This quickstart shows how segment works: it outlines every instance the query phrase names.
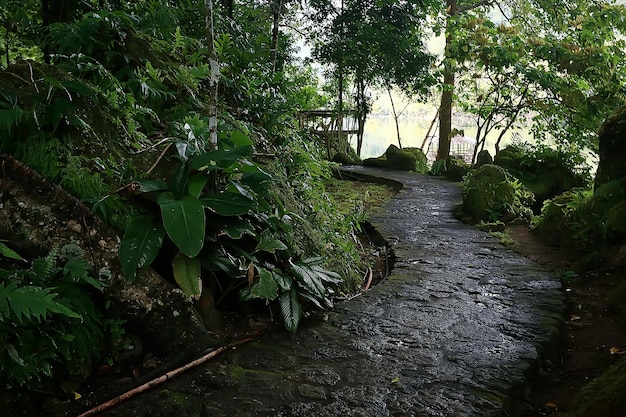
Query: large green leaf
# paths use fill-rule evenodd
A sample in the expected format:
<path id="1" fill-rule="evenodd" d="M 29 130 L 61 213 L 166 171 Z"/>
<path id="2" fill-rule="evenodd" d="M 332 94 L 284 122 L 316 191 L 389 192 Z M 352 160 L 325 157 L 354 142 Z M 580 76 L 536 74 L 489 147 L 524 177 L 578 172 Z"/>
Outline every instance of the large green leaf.
<path id="1" fill-rule="evenodd" d="M 317 297 L 322 298 L 325 296 L 326 289 L 320 278 L 315 271 L 311 270 L 309 266 L 300 262 L 296 263 L 292 262 L 290 257 L 289 262 L 292 268 L 293 273 L 297 277 L 304 287 L 308 289 L 311 293 Z"/>
<path id="2" fill-rule="evenodd" d="M 153 191 L 163 191 L 167 189 L 167 185 L 165 181 L 157 180 L 152 180 L 142 179 L 136 181 L 139 185 L 139 191 L 145 193 Z"/>
<path id="3" fill-rule="evenodd" d="M 150 217 L 146 216 L 141 216 L 128 223 L 123 240 L 120 242 L 119 255 L 123 272 L 127 280 L 134 280 L 137 269 L 150 265 L 157 255 L 162 245 L 165 232 L 163 227 L 154 225 Z"/>
<path id="4" fill-rule="evenodd" d="M 245 173 L 242 177 L 240 181 L 254 191 L 258 193 L 264 193 L 267 189 L 267 182 L 271 179 L 270 175 L 264 172 L 259 170 L 259 171 Z"/>
<path id="5" fill-rule="evenodd" d="M 158 202 L 160 206 L 164 226 L 167 233 L 170 238 L 183 253 L 189 257 L 194 257 L 198 255 L 202 248 L 204 243 L 206 218 L 203 206 L 199 199 L 190 195 L 186 195 L 177 200 L 172 192 L 164 192 L 159 195 Z"/>
<path id="6" fill-rule="evenodd" d="M 188 188 L 189 194 L 197 198 L 199 198 L 203 190 L 209 179 L 209 176 L 204 172 L 198 172 L 191 177 L 188 181 Z"/>
<path id="7" fill-rule="evenodd" d="M 239 130 L 234 130 L 236 131 L 232 131 L 230 135 L 230 139 L 233 143 L 234 144 L 238 146 L 253 145 L 253 143 L 251 139 L 250 140 L 250 136 L 244 133 Z"/>
<path id="8" fill-rule="evenodd" d="M 223 226 L 222 230 L 229 238 L 237 240 L 242 238 L 246 234 L 253 236 L 256 234 L 253 227 L 249 220 L 245 219 L 237 220 L 234 221 L 230 222 Z"/>
<path id="9" fill-rule="evenodd" d="M 199 296 L 202 290 L 201 269 L 201 263 L 200 259 L 195 257 L 191 258 L 179 253 L 174 257 L 173 264 L 173 272 L 175 280 L 184 293 L 189 296 Z"/>
<path id="10" fill-rule="evenodd" d="M 81 316 L 55 300 L 58 294 L 51 292 L 54 288 L 44 288 L 32 286 L 17 287 L 17 282 L 12 282 L 7 286 L 2 282 L 0 282 L 0 322 L 15 319 L 18 323 L 22 324 L 24 318 L 28 320 L 36 319 L 39 322 L 45 321 L 50 313 L 60 314 L 65 316 L 80 319 Z"/>
<path id="11" fill-rule="evenodd" d="M 189 166 L 193 170 L 213 170 L 219 168 L 224 169 L 229 167 L 240 158 L 252 155 L 253 151 L 253 147 L 249 145 L 241 146 L 232 149 L 219 149 L 201 154 L 191 160 Z"/>
<path id="12" fill-rule="evenodd" d="M 280 296 L 279 301 L 284 324 L 287 329 L 288 330 L 293 333 L 296 331 L 302 316 L 302 307 L 298 299 L 298 293 L 295 287 L 292 287 L 290 291 L 282 293 Z"/>
<path id="13" fill-rule="evenodd" d="M 24 259 L 18 254 L 1 241 L 0 242 L 0 255 L 4 257 L 16 260 L 23 261 Z"/>
<path id="14" fill-rule="evenodd" d="M 236 216 L 246 214 L 250 210 L 254 209 L 256 205 L 255 202 L 238 193 L 224 192 L 225 193 L 214 194 L 202 199 L 202 203 L 208 208 L 218 214 L 225 216 Z"/>
<path id="15" fill-rule="evenodd" d="M 278 250 L 281 251 L 288 249 L 286 245 L 281 241 L 274 236 L 269 230 L 265 230 L 261 233 L 259 241 L 255 249 L 255 252 L 262 251 L 273 253 Z"/>
<path id="16" fill-rule="evenodd" d="M 251 295 L 257 298 L 265 299 L 270 301 L 275 299 L 278 295 L 278 285 L 274 279 L 271 272 L 263 268 L 257 267 L 259 274 L 259 279 L 251 289 Z"/>

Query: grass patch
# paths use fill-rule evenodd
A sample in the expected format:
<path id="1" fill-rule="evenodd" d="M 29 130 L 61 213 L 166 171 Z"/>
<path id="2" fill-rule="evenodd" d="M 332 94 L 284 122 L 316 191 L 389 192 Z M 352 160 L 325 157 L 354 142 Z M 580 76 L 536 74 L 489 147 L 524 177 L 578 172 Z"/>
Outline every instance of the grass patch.
<path id="1" fill-rule="evenodd" d="M 386 204 L 397 192 L 391 186 L 357 181 L 350 181 L 334 179 L 329 179 L 325 187 L 337 204 L 337 208 L 341 214 L 347 215 L 360 213 L 364 219 L 371 214 L 379 212 L 384 208 Z"/>

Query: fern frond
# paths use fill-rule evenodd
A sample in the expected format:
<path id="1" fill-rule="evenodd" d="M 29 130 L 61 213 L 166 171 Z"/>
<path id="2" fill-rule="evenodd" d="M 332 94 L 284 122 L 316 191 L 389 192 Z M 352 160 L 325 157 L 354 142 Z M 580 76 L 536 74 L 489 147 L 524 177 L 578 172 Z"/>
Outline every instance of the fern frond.
<path id="1" fill-rule="evenodd" d="M 77 318 L 81 318 L 81 316 L 54 300 L 57 294 L 52 292 L 52 288 L 43 288 L 32 286 L 17 287 L 17 283 L 13 282 L 6 286 L 5 283 L 0 283 L 0 321 L 14 320 L 23 325 L 24 319 L 31 321 L 36 320 L 41 323 L 52 313 L 60 314 L 68 317 Z"/>
<path id="2" fill-rule="evenodd" d="M 43 281 L 47 280 L 53 276 L 58 270 L 57 266 L 57 262 L 59 254 L 59 247 L 53 247 L 47 255 L 43 258 L 38 258 L 32 261 L 32 270 L 35 279 L 39 281 Z"/>

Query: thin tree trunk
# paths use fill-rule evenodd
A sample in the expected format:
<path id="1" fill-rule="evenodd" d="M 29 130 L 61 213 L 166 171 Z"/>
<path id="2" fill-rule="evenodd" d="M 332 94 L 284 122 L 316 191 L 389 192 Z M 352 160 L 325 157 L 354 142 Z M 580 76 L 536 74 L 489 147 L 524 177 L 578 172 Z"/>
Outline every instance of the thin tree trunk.
<path id="1" fill-rule="evenodd" d="M 457 0 L 446 0 L 447 10 L 447 14 L 446 43 L 444 55 L 444 73 L 443 88 L 439 113 L 439 146 L 437 154 L 437 160 L 445 159 L 449 156 L 450 150 L 450 136 L 452 128 L 452 110 L 454 91 L 455 75 L 455 71 L 451 62 L 451 54 L 450 50 L 452 39 L 452 35 L 450 32 L 450 27 L 452 20 L 459 14 Z"/>
<path id="2" fill-rule="evenodd" d="M 339 141 L 342 136 L 343 130 L 343 114 L 344 110 L 343 95 L 344 84 L 343 67 L 343 54 L 342 52 L 340 60 L 338 64 L 338 103 L 337 126 L 337 140 Z M 344 24 L 342 18 L 341 25 L 341 34 L 342 40 L 344 35 Z M 343 15 L 344 9 L 344 0 L 341 0 L 341 15 Z"/>
<path id="3" fill-rule="evenodd" d="M 278 50 L 279 36 L 279 29 L 280 21 L 282 4 L 282 0 L 273 0 L 271 4 L 271 10 L 273 17 L 273 27 L 272 32 L 271 51 L 272 73 L 276 73 L 277 61 Z"/>
<path id="4" fill-rule="evenodd" d="M 402 149 L 402 147 L 400 133 L 398 120 L 399 116 L 396 111 L 395 105 L 393 99 L 390 88 L 387 88 L 387 90 L 390 100 L 396 128 L 398 144 L 400 149 Z"/>
<path id="5" fill-rule="evenodd" d="M 364 130 L 364 126 L 367 115 L 367 104 L 365 95 L 365 91 L 366 87 L 365 82 L 361 76 L 357 80 L 357 114 L 356 114 L 358 126 L 357 141 L 357 154 L 360 158 L 363 142 Z"/>
<path id="6" fill-rule="evenodd" d="M 436 113 L 432 121 L 420 147 L 420 148 L 423 152 L 425 144 L 428 140 L 433 127 L 435 123 L 439 117 L 440 112 L 440 108 L 438 108 Z"/>
<path id="7" fill-rule="evenodd" d="M 209 52 L 210 75 L 209 84 L 209 124 L 210 139 L 209 148 L 216 149 L 218 145 L 217 125 L 218 107 L 218 87 L 220 75 L 219 61 L 215 47 L 213 12 L 213 4 L 212 0 L 205 0 L 206 19 L 207 44 Z"/>

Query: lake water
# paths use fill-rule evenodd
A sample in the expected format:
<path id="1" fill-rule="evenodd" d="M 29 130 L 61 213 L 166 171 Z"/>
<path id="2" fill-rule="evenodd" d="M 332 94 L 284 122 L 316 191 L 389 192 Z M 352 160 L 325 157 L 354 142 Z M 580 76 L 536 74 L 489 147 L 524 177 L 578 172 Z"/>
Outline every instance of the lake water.
<path id="1" fill-rule="evenodd" d="M 377 157 L 383 154 L 390 144 L 398 146 L 397 132 L 393 116 L 384 114 L 374 114 L 367 119 L 365 127 L 361 158 Z M 399 118 L 399 126 L 401 142 L 403 147 L 421 147 L 433 118 L 434 112 L 431 116 L 423 115 L 413 115 Z M 475 140 L 477 128 L 471 116 L 455 115 L 453 123 L 454 128 L 464 130 L 466 136 Z M 427 140 L 424 151 L 430 150 L 428 159 L 434 159 L 434 150 L 437 146 L 438 138 L 437 121 L 430 133 L 431 140 Z M 514 134 L 525 140 L 531 140 L 530 136 L 526 131 L 515 130 L 507 133 L 501 142 L 501 148 L 511 143 Z M 494 144 L 499 132 L 497 131 L 488 136 L 485 148 L 494 156 L 495 151 Z M 351 138 L 351 143 L 356 149 L 356 136 Z M 453 145 L 452 153 L 456 152 Z"/>

